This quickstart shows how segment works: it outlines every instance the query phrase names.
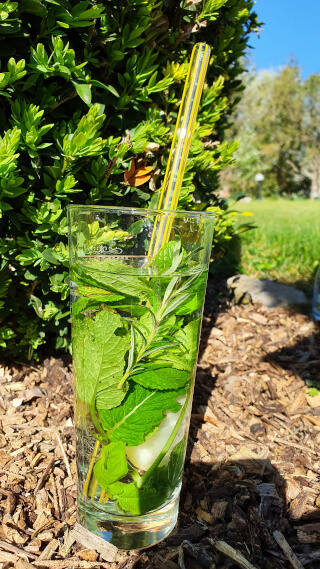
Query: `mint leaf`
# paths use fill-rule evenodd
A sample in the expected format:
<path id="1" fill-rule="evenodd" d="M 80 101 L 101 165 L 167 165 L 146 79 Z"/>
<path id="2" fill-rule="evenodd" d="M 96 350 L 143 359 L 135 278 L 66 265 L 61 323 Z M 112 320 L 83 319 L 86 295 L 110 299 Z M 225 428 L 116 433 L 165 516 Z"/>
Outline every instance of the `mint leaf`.
<path id="1" fill-rule="evenodd" d="M 165 350 L 165 353 L 161 353 L 157 351 L 148 355 L 148 362 L 152 363 L 157 367 L 168 367 L 168 364 L 174 368 L 187 371 L 188 373 L 192 372 L 197 356 L 199 337 L 200 332 L 201 318 L 198 319 L 191 322 L 184 328 L 177 329 L 177 325 L 172 327 L 176 333 L 171 336 L 171 341 L 175 339 L 179 341 L 174 345 L 172 345 Z M 158 345 L 155 341 L 150 347 L 148 352 L 149 353 L 154 345 Z M 167 332 L 170 332 L 170 328 Z"/>
<path id="2" fill-rule="evenodd" d="M 130 378 L 137 383 L 147 388 L 159 390 L 178 389 L 183 386 L 188 382 L 190 375 L 187 371 L 178 369 L 171 367 L 160 367 L 154 368 L 157 364 L 143 364 L 143 370 L 133 374 Z"/>
<path id="3" fill-rule="evenodd" d="M 88 309 L 95 309 L 97 310 L 101 308 L 101 305 L 116 301 L 123 300 L 124 296 L 110 293 L 107 296 L 107 291 L 105 291 L 105 296 L 98 296 L 86 297 L 78 298 L 76 302 L 73 304 L 72 309 L 73 314 L 76 315 Z"/>
<path id="4" fill-rule="evenodd" d="M 201 320 L 201 316 L 199 318 L 190 322 L 186 327 L 181 329 L 175 334 L 175 338 L 179 340 L 183 344 L 186 349 L 186 359 L 192 364 L 194 364 L 196 360 L 198 352 L 198 347 L 200 332 Z"/>
<path id="5" fill-rule="evenodd" d="M 169 459 L 165 465 L 154 470 L 150 478 L 147 483 L 149 487 L 151 485 L 156 488 L 162 486 L 167 489 L 167 494 L 171 494 L 179 483 L 182 476 L 184 464 L 186 441 L 186 436 L 171 450 Z"/>
<path id="6" fill-rule="evenodd" d="M 118 389 L 118 385 L 122 377 L 125 363 L 125 357 L 130 345 L 129 335 L 120 316 L 105 307 L 93 317 L 79 314 L 73 318 L 73 357 L 75 380 L 75 386 L 79 399 L 85 403 L 91 404 L 95 399 L 97 407 L 108 409 L 120 404 L 125 395 L 125 389 Z"/>
<path id="7" fill-rule="evenodd" d="M 155 269 L 156 274 L 160 275 L 166 271 L 171 270 L 172 266 L 177 268 L 182 259 L 180 251 L 181 251 L 181 242 L 177 240 L 178 241 L 170 241 L 160 249 L 153 262 L 152 263 L 152 268 Z M 178 257 L 180 257 L 178 264 L 175 262 Z"/>
<path id="8" fill-rule="evenodd" d="M 192 313 L 196 311 L 197 310 L 202 309 L 204 299 L 204 295 L 202 294 L 196 293 L 190 297 L 179 306 L 176 311 L 176 315 L 187 315 Z"/>
<path id="9" fill-rule="evenodd" d="M 146 306 L 134 304 L 126 304 L 128 305 L 122 304 L 113 304 L 112 307 L 118 311 L 123 312 L 135 317 L 140 317 L 146 313 L 149 309 Z"/>
<path id="10" fill-rule="evenodd" d="M 204 272 L 198 276 L 186 290 L 190 293 L 194 293 L 179 306 L 175 312 L 176 315 L 188 315 L 197 310 L 202 309 L 205 294 L 207 278 L 207 272 Z"/>
<path id="11" fill-rule="evenodd" d="M 96 287 L 83 285 L 79 285 L 77 292 L 77 295 L 81 297 L 85 296 L 86 297 L 96 297 L 105 296 L 113 293 L 109 293 L 104 289 Z"/>
<path id="12" fill-rule="evenodd" d="M 123 484 L 121 488 L 118 482 L 118 504 L 124 511 L 136 515 L 144 514 L 157 509 L 165 504 L 170 498 L 180 483 L 183 471 L 186 439 L 184 438 L 181 442 L 176 445 L 171 452 L 169 460 L 166 465 L 160 468 L 156 468 L 152 473 L 146 484 L 139 489 L 135 483 L 127 484 Z"/>
<path id="13" fill-rule="evenodd" d="M 136 384 L 131 385 L 121 406 L 108 410 L 99 410 L 99 416 L 102 426 L 106 430 L 108 438 L 112 441 L 122 441 L 128 446 L 136 446 L 142 443 L 154 433 L 154 429 L 159 426 L 164 417 L 166 411 L 178 412 L 182 406 L 175 400 L 184 392 L 175 390 L 169 391 L 152 391 Z"/>
<path id="14" fill-rule="evenodd" d="M 163 503 L 163 489 L 149 488 L 145 487 L 138 489 L 135 483 L 124 485 L 123 490 L 118 499 L 118 503 L 122 510 L 133 515 L 140 515 L 159 508 Z"/>
<path id="15" fill-rule="evenodd" d="M 146 301 L 151 294 L 152 290 L 146 279 L 140 276 L 137 269 L 120 262 L 107 260 L 101 261 L 93 261 L 85 264 L 75 263 L 72 268 L 72 273 L 71 278 L 79 284 L 89 285 L 106 289 L 115 292 L 119 292 L 131 297 L 137 297 L 141 300 Z"/>
<path id="16" fill-rule="evenodd" d="M 186 371 L 190 373 L 192 371 L 192 367 L 189 362 L 186 358 L 186 354 L 185 350 L 182 351 L 181 349 L 179 353 L 172 353 L 172 350 L 169 350 L 164 354 L 158 355 L 160 354 L 156 353 L 149 356 L 149 360 L 153 363 L 157 363 L 159 365 L 168 365 L 168 363 L 174 368 Z"/>
<path id="17" fill-rule="evenodd" d="M 102 450 L 100 459 L 97 462 L 94 467 L 94 474 L 102 489 L 107 490 L 109 486 L 127 475 L 128 471 L 128 464 L 126 460 L 125 449 L 125 444 L 122 442 L 111 442 L 109 445 L 105 446 Z"/>

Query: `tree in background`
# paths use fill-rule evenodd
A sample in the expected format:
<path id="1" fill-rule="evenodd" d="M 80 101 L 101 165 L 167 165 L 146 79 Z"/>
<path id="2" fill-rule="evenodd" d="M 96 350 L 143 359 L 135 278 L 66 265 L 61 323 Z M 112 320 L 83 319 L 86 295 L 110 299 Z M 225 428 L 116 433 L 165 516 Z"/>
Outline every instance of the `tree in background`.
<path id="1" fill-rule="evenodd" d="M 313 74 L 304 82 L 304 99 L 305 103 L 304 114 L 304 139 L 306 151 L 306 167 L 308 178 L 311 180 L 310 199 L 320 198 L 320 74 Z"/>
<path id="2" fill-rule="evenodd" d="M 263 185 L 265 195 L 279 194 L 286 195 L 298 194 L 312 197 L 320 197 L 320 160 L 319 156 L 320 108 L 320 74 L 313 75 L 303 82 L 300 68 L 294 63 L 282 68 L 279 73 L 264 71 L 257 74 L 252 72 L 246 79 L 246 89 L 235 115 L 232 129 L 228 135 L 233 139 L 237 138 L 242 141 L 236 155 L 236 165 L 229 170 L 227 183 L 232 192 L 244 191 L 252 194 L 256 194 L 255 174 L 260 170 L 266 175 Z M 225 179 L 222 174 L 222 186 Z"/>
<path id="3" fill-rule="evenodd" d="M 207 41 L 213 48 L 205 87 L 178 207 L 185 209 L 215 207 L 219 213 L 215 240 L 216 250 L 232 235 L 232 227 L 227 212 L 219 208 L 214 192 L 217 186 L 217 171 L 231 163 L 237 143 L 223 141 L 228 116 L 236 104 L 235 95 L 241 88 L 242 59 L 250 32 L 257 28 L 257 18 L 253 10 L 253 0 L 165 0 L 157 2 L 142 0 L 103 1 L 47 0 L 24 0 L 17 2 L 7 0 L 1 4 L 0 51 L 2 62 L 0 77 L 0 196 L 1 228 L 0 251 L 2 258 L 0 269 L 0 345 L 8 352 L 32 354 L 51 337 L 57 348 L 67 348 L 69 327 L 67 226 L 66 207 L 69 203 L 146 207 L 156 205 L 165 169 L 192 47 L 196 41 Z"/>

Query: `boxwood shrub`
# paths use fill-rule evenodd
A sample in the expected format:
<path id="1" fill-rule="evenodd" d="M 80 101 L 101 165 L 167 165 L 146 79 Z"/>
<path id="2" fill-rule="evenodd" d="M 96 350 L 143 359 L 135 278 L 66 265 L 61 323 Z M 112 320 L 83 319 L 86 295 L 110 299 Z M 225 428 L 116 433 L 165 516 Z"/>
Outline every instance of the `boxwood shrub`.
<path id="1" fill-rule="evenodd" d="M 39 349 L 68 348 L 69 328 L 67 229 L 66 206 L 71 203 L 135 206 L 155 206 L 166 164 L 191 50 L 196 41 L 206 41 L 213 48 L 209 69 L 178 208 L 191 209 L 218 208 L 218 228 L 215 239 L 216 255 L 234 233 L 228 212 L 220 208 L 216 193 L 218 171 L 232 162 L 237 143 L 225 144 L 223 134 L 228 123 L 228 115 L 237 101 L 242 87 L 240 79 L 243 57 L 249 35 L 258 26 L 252 0 L 106 0 L 102 1 L 48 0 L 7 1 L 0 3 L 0 177 L 0 254 L 0 345 L 4 354 L 14 353 L 15 357 L 36 356 Z M 127 180 L 123 174 L 130 169 L 136 174 Z"/>

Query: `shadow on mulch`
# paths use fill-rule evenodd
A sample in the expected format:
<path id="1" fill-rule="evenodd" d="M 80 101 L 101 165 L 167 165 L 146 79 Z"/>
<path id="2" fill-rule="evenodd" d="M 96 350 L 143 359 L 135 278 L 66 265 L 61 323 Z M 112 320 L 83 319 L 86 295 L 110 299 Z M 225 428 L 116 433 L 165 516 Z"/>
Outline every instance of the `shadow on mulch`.
<path id="1" fill-rule="evenodd" d="M 310 386 L 315 386 L 320 388 L 320 324 L 318 324 L 316 328 L 316 332 L 308 336 L 302 337 L 292 345 L 283 347 L 278 350 L 268 354 L 265 358 L 265 361 L 273 363 L 285 370 L 291 370 L 293 372 Z"/>
<path id="2" fill-rule="evenodd" d="M 310 545 L 311 538 L 315 541 L 319 538 L 319 524 L 305 524 L 306 520 L 293 519 L 290 524 L 286 514 L 287 507 L 285 496 L 286 482 L 269 460 L 247 458 L 242 460 L 235 457 L 235 462 L 231 460 L 209 467 L 201 463 L 190 464 L 189 458 L 185 461 L 184 484 L 181 496 L 179 516 L 179 529 L 164 541 L 145 553 L 137 564 L 137 569 L 236 569 L 240 567 L 247 569 L 303 569 L 307 564 L 309 569 L 317 569 L 316 561 L 320 556 L 319 551 L 312 551 Z"/>

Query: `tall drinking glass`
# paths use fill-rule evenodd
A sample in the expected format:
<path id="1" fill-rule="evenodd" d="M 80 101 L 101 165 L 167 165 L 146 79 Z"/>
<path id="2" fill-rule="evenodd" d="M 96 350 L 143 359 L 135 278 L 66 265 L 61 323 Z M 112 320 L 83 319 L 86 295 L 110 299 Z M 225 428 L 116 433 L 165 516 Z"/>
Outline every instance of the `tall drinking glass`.
<path id="1" fill-rule="evenodd" d="M 190 413 L 204 300 L 212 240 L 214 217 L 213 213 L 145 210 L 141 209 L 71 205 L 69 209 L 69 237 L 72 319 L 72 342 L 75 391 L 75 416 L 78 483 L 78 505 L 80 521 L 90 530 L 122 549 L 136 549 L 152 545 L 168 535 L 176 524 Z M 161 220 L 169 225 L 169 240 L 152 259 L 148 255 L 153 228 Z"/>

